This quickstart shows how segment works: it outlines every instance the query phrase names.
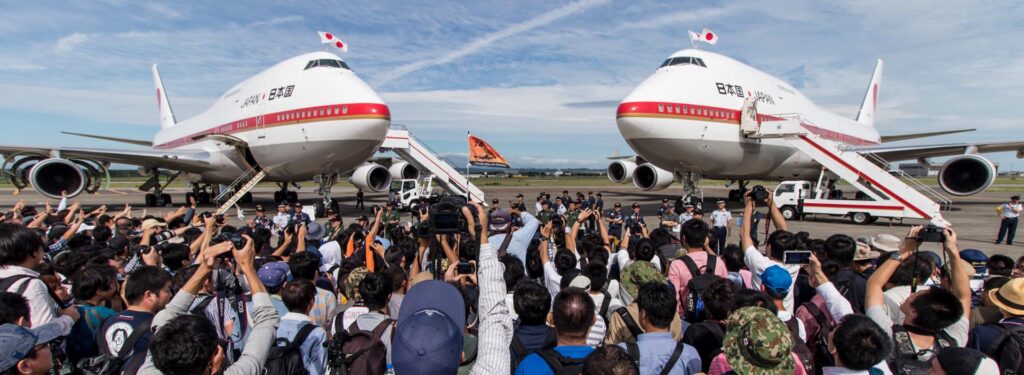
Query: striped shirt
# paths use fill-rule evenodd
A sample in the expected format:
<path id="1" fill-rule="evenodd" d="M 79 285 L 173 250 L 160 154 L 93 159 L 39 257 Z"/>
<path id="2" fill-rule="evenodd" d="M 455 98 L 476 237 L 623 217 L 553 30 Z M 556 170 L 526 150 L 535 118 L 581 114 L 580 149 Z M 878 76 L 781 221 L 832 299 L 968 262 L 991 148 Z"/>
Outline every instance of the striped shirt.
<path id="1" fill-rule="evenodd" d="M 477 350 L 478 355 L 470 374 L 509 374 L 511 361 L 509 347 L 513 334 L 512 323 L 509 312 L 509 307 L 505 303 L 506 291 L 503 277 L 504 271 L 504 265 L 498 261 L 496 250 L 489 243 L 481 245 L 479 250 L 480 262 L 478 271 L 479 293 L 479 326 Z"/>

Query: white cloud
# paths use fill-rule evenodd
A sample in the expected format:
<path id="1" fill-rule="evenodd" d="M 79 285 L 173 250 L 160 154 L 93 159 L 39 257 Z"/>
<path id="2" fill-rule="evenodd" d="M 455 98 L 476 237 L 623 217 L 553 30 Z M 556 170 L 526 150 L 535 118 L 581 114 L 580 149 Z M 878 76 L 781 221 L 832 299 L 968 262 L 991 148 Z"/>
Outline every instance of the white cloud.
<path id="1" fill-rule="evenodd" d="M 523 22 L 512 25 L 492 33 L 488 34 L 461 47 L 431 59 L 421 60 L 406 64 L 380 76 L 376 83 L 382 85 L 410 73 L 426 68 L 447 63 L 477 52 L 501 40 L 551 23 L 565 17 L 582 12 L 594 7 L 608 3 L 611 0 L 582 0 L 542 14 Z"/>
<path id="2" fill-rule="evenodd" d="M 76 32 L 61 38 L 55 43 L 54 51 L 60 54 L 71 52 L 74 48 L 81 44 L 85 42 L 89 39 L 88 35 L 81 33 Z"/>
<path id="3" fill-rule="evenodd" d="M 145 95 L 119 92 L 57 88 L 0 84 L 0 92 L 17 93 L 17 95 L 0 95 L 0 108 L 7 108 L 22 111 L 68 116 L 87 119 L 132 124 L 151 124 L 156 126 L 159 118 L 154 98 L 149 92 Z M 171 97 L 178 119 L 188 118 L 180 114 L 199 113 L 202 109 L 211 104 L 215 98 L 182 97 Z"/>

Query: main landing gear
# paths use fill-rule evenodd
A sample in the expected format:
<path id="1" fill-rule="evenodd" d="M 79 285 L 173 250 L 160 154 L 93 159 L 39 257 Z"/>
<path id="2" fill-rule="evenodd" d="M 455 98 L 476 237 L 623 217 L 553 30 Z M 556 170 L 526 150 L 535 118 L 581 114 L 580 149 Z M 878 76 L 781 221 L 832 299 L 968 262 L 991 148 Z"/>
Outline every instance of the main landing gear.
<path id="1" fill-rule="evenodd" d="M 693 205 L 696 211 L 703 211 L 703 191 L 697 185 L 701 178 L 699 174 L 692 172 L 685 172 L 682 177 L 683 189 L 683 195 L 681 199 L 683 204 L 689 204 Z"/>
<path id="2" fill-rule="evenodd" d="M 747 191 L 747 185 L 749 181 L 738 180 L 733 181 L 738 184 L 738 188 L 729 190 L 728 197 L 728 201 L 742 201 L 744 192 Z M 727 187 L 732 184 L 730 183 Z"/>
<path id="3" fill-rule="evenodd" d="M 298 201 L 297 192 L 288 190 L 289 182 L 282 182 L 277 184 L 281 190 L 274 192 L 274 201 L 279 203 L 282 202 L 294 203 Z M 294 182 L 290 184 L 294 186 Z M 294 187 L 298 188 L 297 186 Z"/>
<path id="4" fill-rule="evenodd" d="M 151 177 L 139 189 L 144 191 L 151 190 L 154 192 L 145 194 L 145 205 L 148 207 L 162 207 L 173 204 L 170 194 L 162 193 L 164 189 L 179 176 L 181 172 L 176 173 L 170 176 L 166 183 L 161 184 L 160 179 L 160 171 L 156 168 L 152 168 L 146 171 Z"/>
<path id="5" fill-rule="evenodd" d="M 197 204 L 210 204 L 212 200 L 211 185 L 205 184 L 195 183 L 191 184 L 192 192 L 186 193 L 186 201 L 188 201 L 193 198 L 194 198 Z"/>

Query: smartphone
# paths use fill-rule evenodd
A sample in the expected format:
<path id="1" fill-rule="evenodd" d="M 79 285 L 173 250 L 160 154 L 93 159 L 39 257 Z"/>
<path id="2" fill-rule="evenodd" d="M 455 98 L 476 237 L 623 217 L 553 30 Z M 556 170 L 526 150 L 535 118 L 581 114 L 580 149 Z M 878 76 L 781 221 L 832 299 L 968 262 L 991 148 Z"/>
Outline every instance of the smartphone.
<path id="1" fill-rule="evenodd" d="M 460 274 L 472 274 L 475 272 L 474 265 L 470 263 L 466 262 L 459 262 L 457 266 L 457 273 Z"/>
<path id="2" fill-rule="evenodd" d="M 799 251 L 796 250 L 792 251 L 784 251 L 783 264 L 794 264 L 798 265 L 809 264 L 810 262 L 812 251 Z"/>

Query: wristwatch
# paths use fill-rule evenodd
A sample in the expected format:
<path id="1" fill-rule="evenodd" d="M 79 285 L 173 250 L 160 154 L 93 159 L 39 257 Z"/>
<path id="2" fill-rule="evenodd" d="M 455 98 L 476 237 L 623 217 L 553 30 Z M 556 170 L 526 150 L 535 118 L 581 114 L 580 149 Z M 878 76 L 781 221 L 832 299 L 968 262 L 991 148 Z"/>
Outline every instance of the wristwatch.
<path id="1" fill-rule="evenodd" d="M 902 259 L 901 255 L 897 250 L 896 252 L 892 252 L 889 257 L 890 260 L 895 260 L 898 262 L 902 263 Z"/>

